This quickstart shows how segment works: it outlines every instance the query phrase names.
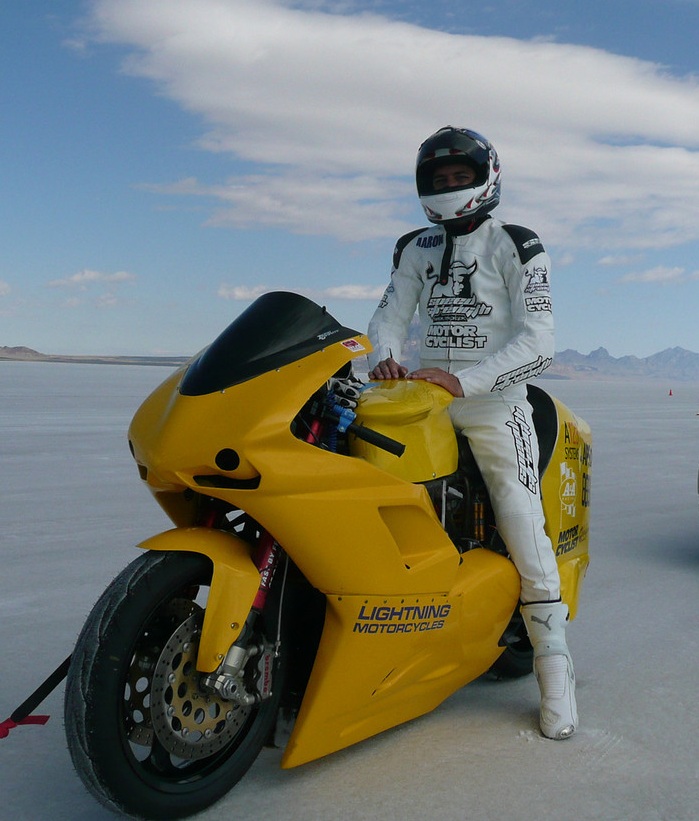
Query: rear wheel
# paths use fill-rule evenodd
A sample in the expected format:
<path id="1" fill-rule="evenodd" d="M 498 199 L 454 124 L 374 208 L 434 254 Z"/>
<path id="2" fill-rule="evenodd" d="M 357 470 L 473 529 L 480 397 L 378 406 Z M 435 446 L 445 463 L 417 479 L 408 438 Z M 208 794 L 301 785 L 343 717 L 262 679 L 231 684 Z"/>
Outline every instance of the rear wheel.
<path id="1" fill-rule="evenodd" d="M 509 679 L 523 677 L 533 671 L 533 649 L 528 637 L 525 624 L 519 608 L 517 608 L 501 640 L 505 645 L 505 649 L 502 654 L 491 667 L 489 671 L 490 676 L 496 679 Z"/>
<path id="2" fill-rule="evenodd" d="M 68 745 L 75 768 L 88 789 L 104 805 L 131 814 L 156 819 L 185 817 L 206 807 L 222 797 L 245 774 L 268 739 L 275 723 L 281 694 L 281 658 L 275 659 L 273 695 L 255 706 L 242 706 L 201 689 L 195 663 L 212 570 L 211 561 L 197 553 L 147 553 L 129 565 L 109 586 L 91 612 L 76 645 L 66 685 L 65 722 Z M 252 660 L 249 675 L 251 686 L 257 673 Z"/>

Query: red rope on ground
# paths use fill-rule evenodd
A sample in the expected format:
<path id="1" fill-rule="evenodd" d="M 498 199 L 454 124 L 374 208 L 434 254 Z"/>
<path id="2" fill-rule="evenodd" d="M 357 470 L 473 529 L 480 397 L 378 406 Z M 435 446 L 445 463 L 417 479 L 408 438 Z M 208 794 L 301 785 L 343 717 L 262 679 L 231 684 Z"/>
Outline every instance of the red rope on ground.
<path id="1" fill-rule="evenodd" d="M 11 729 L 21 725 L 28 725 L 32 724 L 37 725 L 45 725 L 51 716 L 45 715 L 31 715 L 17 722 L 16 722 L 9 718 L 2 722 L 0 722 L 0 739 L 7 737 Z"/>

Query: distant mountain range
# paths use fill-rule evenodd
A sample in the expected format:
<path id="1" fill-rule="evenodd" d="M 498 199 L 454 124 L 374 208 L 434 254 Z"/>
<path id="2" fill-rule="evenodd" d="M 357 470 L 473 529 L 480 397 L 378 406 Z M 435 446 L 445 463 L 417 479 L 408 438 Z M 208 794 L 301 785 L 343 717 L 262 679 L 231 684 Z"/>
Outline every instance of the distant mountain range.
<path id="1" fill-rule="evenodd" d="M 656 379 L 684 381 L 699 381 L 699 354 L 679 347 L 669 348 L 645 358 L 626 356 L 618 358 L 612 357 L 603 346 L 586 355 L 570 349 L 555 354 L 554 363 L 543 376 L 578 379 L 582 378 L 605 379 Z"/>
<path id="2" fill-rule="evenodd" d="M 699 382 L 699 354 L 679 347 L 670 348 L 645 358 L 626 356 L 618 358 L 612 357 L 603 346 L 586 355 L 570 349 L 556 353 L 553 364 L 541 378 L 576 379 L 656 379 Z M 43 354 L 27 347 L 0 347 L 0 360 L 33 361 L 73 363 L 160 365 L 175 367 L 186 363 L 190 357 L 122 356 L 68 356 Z M 412 333 L 404 352 L 404 363 L 411 368 L 418 367 L 418 342 Z M 363 371 L 361 362 L 357 362 L 356 373 Z"/>
<path id="3" fill-rule="evenodd" d="M 81 356 L 51 355 L 41 353 L 27 347 L 0 347 L 0 360 L 32 361 L 90 364 L 128 364 L 178 366 L 188 361 L 189 357 L 128 356 L 113 356 L 85 355 Z"/>

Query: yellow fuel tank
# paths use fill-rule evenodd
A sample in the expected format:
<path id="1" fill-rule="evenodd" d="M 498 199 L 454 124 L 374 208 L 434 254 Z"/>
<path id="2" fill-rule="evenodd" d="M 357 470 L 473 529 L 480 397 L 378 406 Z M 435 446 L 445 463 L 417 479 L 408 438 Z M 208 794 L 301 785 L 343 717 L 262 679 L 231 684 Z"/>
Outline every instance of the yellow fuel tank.
<path id="1" fill-rule="evenodd" d="M 356 411 L 356 422 L 403 443 L 406 447 L 404 454 L 398 457 L 354 437 L 350 438 L 350 451 L 353 456 L 361 457 L 382 470 L 408 482 L 423 482 L 451 474 L 458 468 L 458 447 L 451 420 L 447 409 L 453 398 L 449 392 L 439 386 L 420 380 L 401 379 L 372 383 L 370 388 L 363 393 Z"/>

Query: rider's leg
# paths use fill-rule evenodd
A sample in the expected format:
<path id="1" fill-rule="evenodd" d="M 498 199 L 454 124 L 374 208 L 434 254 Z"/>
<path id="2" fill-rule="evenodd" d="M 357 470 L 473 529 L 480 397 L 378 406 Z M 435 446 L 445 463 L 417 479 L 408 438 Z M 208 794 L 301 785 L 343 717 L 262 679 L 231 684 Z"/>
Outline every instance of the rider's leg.
<path id="1" fill-rule="evenodd" d="M 555 739 L 564 739 L 572 736 L 577 727 L 578 719 L 575 695 L 575 679 L 573 666 L 565 637 L 568 608 L 563 602 L 526 603 L 521 610 L 534 651 L 534 671 L 541 691 L 540 725 L 544 736 Z"/>
<path id="2" fill-rule="evenodd" d="M 498 530 L 520 575 L 522 610 L 535 654 L 534 666 L 541 693 L 541 729 L 548 738 L 565 738 L 570 736 L 577 725 L 573 668 L 565 638 L 567 607 L 560 602 L 560 581 L 556 559 L 550 540 L 544 531 L 544 518 L 539 491 L 538 462 L 538 445 L 524 386 L 517 386 L 502 393 L 470 399 L 455 400 L 450 409 L 455 427 L 468 437 L 475 457 L 489 491 Z M 539 623 L 526 615 L 536 615 L 536 608 L 544 605 L 550 608 L 545 615 L 551 615 L 552 632 L 547 643 L 536 630 Z"/>

